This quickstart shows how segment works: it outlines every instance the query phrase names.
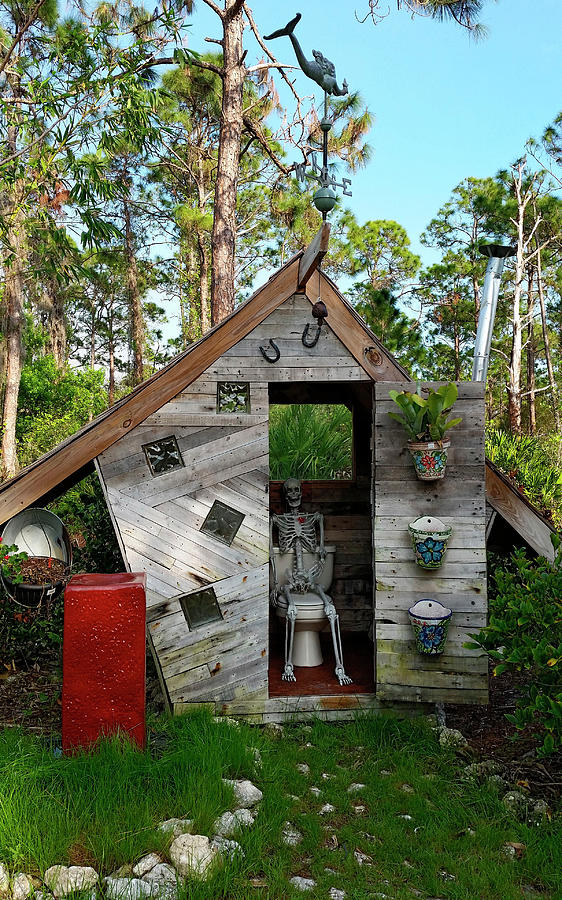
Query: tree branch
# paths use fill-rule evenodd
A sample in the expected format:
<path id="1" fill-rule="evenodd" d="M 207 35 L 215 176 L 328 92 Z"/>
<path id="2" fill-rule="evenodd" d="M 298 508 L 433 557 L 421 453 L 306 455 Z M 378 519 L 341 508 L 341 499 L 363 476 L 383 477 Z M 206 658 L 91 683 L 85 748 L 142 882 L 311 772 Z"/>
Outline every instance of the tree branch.
<path id="1" fill-rule="evenodd" d="M 243 114 L 243 124 L 246 129 L 260 144 L 265 152 L 276 166 L 284 175 L 288 175 L 291 170 L 283 164 L 272 150 L 258 123 L 254 122 L 248 117 Z"/>
<path id="2" fill-rule="evenodd" d="M 38 1 L 25 22 L 19 30 L 0 65 L 0 74 L 3 73 L 15 48 L 26 32 L 33 24 L 42 5 L 44 4 L 45 0 L 38 0 Z"/>

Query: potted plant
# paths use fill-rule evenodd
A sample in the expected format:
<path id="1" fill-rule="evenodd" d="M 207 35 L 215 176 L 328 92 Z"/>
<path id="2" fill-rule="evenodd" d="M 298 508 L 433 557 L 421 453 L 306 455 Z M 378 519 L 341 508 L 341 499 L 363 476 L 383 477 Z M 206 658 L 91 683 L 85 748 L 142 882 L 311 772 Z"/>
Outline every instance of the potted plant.
<path id="1" fill-rule="evenodd" d="M 408 616 L 414 632 L 416 650 L 423 655 L 438 655 L 443 653 L 448 633 L 449 626 L 452 614 L 452 610 L 445 607 L 434 599 L 426 598 L 420 600 L 408 610 Z"/>
<path id="2" fill-rule="evenodd" d="M 389 412 L 389 416 L 402 425 L 409 436 L 407 444 L 413 459 L 417 477 L 425 481 L 434 481 L 444 477 L 448 449 L 451 443 L 444 438 L 447 431 L 461 422 L 462 418 L 447 418 L 458 396 L 458 390 L 454 382 L 439 386 L 438 390 L 430 389 L 426 399 L 418 393 L 390 390 L 389 395 L 400 409 L 400 413 Z"/>

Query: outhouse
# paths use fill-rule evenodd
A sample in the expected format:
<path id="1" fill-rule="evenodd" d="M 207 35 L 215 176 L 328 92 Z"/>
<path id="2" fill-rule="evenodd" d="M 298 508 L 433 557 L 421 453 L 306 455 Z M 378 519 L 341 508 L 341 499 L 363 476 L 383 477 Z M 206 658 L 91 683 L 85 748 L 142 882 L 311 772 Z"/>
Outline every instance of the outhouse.
<path id="1" fill-rule="evenodd" d="M 352 716 L 357 709 L 399 709 L 405 712 L 434 702 L 487 703 L 487 658 L 464 646 L 470 634 L 486 623 L 486 485 L 484 443 L 484 390 L 482 384 L 460 383 L 455 413 L 463 418 L 452 440 L 446 479 L 425 484 L 416 478 L 400 427 L 389 417 L 391 388 L 411 388 L 411 380 L 319 267 L 327 246 L 328 228 L 325 224 L 309 248 L 295 256 L 231 315 L 161 370 L 74 435 L 0 488 L 0 519 L 4 521 L 31 504 L 38 505 L 96 465 L 127 570 L 146 573 L 148 638 L 170 709 L 181 713 L 196 704 L 208 704 L 216 714 L 247 716 L 259 722 L 315 714 L 330 718 Z M 295 684 L 281 681 L 283 633 L 270 605 L 269 515 L 284 511 L 280 483 L 269 479 L 269 412 L 272 405 L 285 404 L 343 404 L 351 410 L 353 426 L 353 472 L 346 480 L 304 482 L 303 510 L 323 513 L 326 542 L 336 547 L 331 594 L 341 620 L 346 667 L 354 684 L 340 686 L 326 666 L 300 673 Z M 422 598 L 432 598 L 453 610 L 445 652 L 436 656 L 417 653 L 407 610 Z M 422 515 L 437 516 L 452 528 L 445 564 L 437 571 L 423 570 L 416 562 L 407 525 Z M 321 298 L 329 314 L 315 346 L 304 346 L 303 331 L 317 328 L 310 309 Z"/>

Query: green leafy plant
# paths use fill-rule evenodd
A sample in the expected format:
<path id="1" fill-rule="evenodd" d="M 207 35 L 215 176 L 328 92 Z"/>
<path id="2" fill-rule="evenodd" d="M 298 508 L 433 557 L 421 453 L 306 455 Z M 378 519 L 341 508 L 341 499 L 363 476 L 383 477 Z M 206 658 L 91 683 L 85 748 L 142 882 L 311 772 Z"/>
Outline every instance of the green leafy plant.
<path id="1" fill-rule="evenodd" d="M 527 679 L 517 703 L 516 712 L 506 716 L 520 732 L 532 724 L 541 726 L 542 743 L 538 755 L 548 755 L 562 747 L 562 552 L 560 536 L 552 535 L 556 556 L 553 564 L 542 557 L 531 561 L 523 548 L 516 551 L 507 567 L 497 569 L 493 574 L 495 591 L 492 592 L 489 625 L 470 637 L 476 642 L 464 644 L 469 649 L 482 648 L 496 664 L 495 675 L 508 671 L 523 673 Z"/>
<path id="2" fill-rule="evenodd" d="M 497 428 L 486 428 L 486 456 L 513 480 L 534 505 L 538 506 L 546 517 L 551 519 L 556 527 L 562 527 L 562 474 L 558 458 L 558 447 L 552 439 L 539 436 L 515 435 Z"/>
<path id="3" fill-rule="evenodd" d="M 20 551 L 16 545 L 3 545 L 1 536 L 0 539 L 0 551 L 1 555 L 0 562 L 0 568 L 3 576 L 13 583 L 22 583 L 21 563 L 28 559 L 28 554 L 24 551 Z"/>
<path id="4" fill-rule="evenodd" d="M 389 416 L 402 425 L 406 431 L 410 440 L 415 441 L 442 441 L 447 430 L 459 424 L 463 418 L 447 418 L 458 396 L 458 389 L 454 383 L 448 383 L 440 386 L 437 390 L 430 389 L 427 398 L 423 398 L 420 394 L 407 391 L 398 392 L 392 389 L 388 394 L 400 409 L 401 413 L 389 412 Z"/>
<path id="5" fill-rule="evenodd" d="M 270 479 L 281 480 L 292 477 L 308 480 L 319 480 L 350 479 L 353 473 L 352 430 L 352 415 L 350 410 L 342 405 L 293 404 L 273 406 L 270 411 Z"/>

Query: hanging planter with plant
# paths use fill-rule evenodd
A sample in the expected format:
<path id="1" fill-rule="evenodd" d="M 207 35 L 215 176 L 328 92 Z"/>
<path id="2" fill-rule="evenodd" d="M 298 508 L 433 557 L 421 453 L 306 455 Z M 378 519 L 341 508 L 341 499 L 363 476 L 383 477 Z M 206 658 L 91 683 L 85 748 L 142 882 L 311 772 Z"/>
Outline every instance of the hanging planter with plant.
<path id="1" fill-rule="evenodd" d="M 444 478 L 448 449 L 451 443 L 444 438 L 447 431 L 461 422 L 462 418 L 447 418 L 458 396 L 458 389 L 454 383 L 441 385 L 437 390 L 430 389 L 426 399 L 418 393 L 390 390 L 389 395 L 400 409 L 400 413 L 389 412 L 389 416 L 402 425 L 409 437 L 407 445 L 412 456 L 417 476 L 420 480 L 433 481 Z"/>
<path id="2" fill-rule="evenodd" d="M 414 632 L 416 649 L 420 653 L 426 655 L 437 655 L 443 653 L 447 637 L 452 611 L 435 600 L 426 598 L 420 600 L 407 611 Z"/>
<path id="3" fill-rule="evenodd" d="M 412 538 L 414 552 L 419 566 L 425 569 L 439 569 L 443 563 L 448 541 L 452 533 L 452 526 L 447 526 L 437 517 L 423 516 L 408 525 L 408 529 Z"/>

